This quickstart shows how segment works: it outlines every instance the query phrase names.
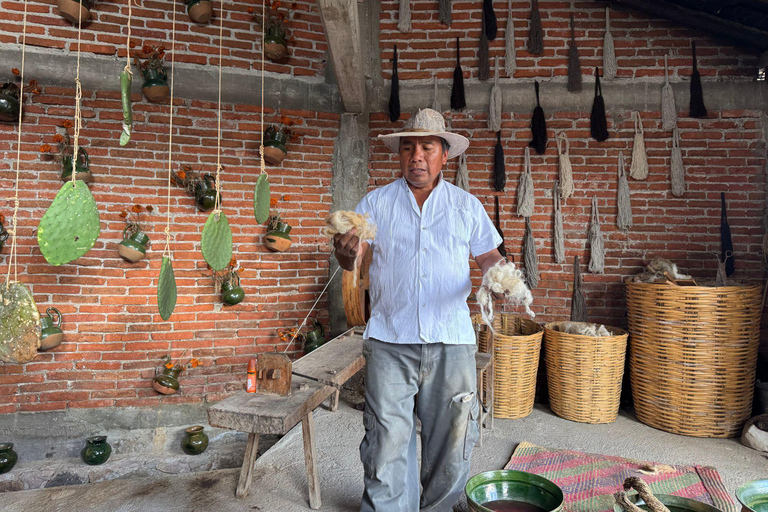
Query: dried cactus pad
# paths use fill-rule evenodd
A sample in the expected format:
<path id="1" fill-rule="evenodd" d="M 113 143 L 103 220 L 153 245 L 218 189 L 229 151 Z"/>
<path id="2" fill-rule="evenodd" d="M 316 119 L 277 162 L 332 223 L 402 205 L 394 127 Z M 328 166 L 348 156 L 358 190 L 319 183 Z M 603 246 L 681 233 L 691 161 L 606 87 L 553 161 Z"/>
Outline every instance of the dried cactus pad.
<path id="1" fill-rule="evenodd" d="M 41 344 L 41 337 L 40 316 L 35 301 L 30 291 L 23 283 L 14 281 L 8 286 L 4 283 L 0 284 L 0 361 L 8 363 L 25 363 L 34 359 Z"/>
<path id="2" fill-rule="evenodd" d="M 63 185 L 49 208 L 43 216 L 38 227 L 38 243 L 45 259 L 52 265 L 56 266 L 68 263 L 86 254 L 93 246 L 100 233 L 100 223 L 97 205 L 87 185 L 79 179 L 74 186 L 69 181 Z"/>

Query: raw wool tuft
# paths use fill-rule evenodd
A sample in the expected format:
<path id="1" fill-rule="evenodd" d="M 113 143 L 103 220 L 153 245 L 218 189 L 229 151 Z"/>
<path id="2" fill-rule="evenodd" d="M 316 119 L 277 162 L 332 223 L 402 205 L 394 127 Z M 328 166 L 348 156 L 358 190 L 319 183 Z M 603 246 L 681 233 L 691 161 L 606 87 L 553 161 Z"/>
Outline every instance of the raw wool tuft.
<path id="1" fill-rule="evenodd" d="M 696 49 L 696 43 L 692 41 L 692 64 L 693 70 L 691 75 L 690 90 L 689 115 L 696 118 L 707 118 L 707 110 L 704 104 L 701 77 L 697 68 Z"/>
<path id="2" fill-rule="evenodd" d="M 665 84 L 662 89 L 661 95 L 662 115 L 662 128 L 666 131 L 672 131 L 675 127 L 677 123 L 677 111 L 674 96 L 674 92 L 670 83 L 669 82 L 668 72 L 667 55 L 664 56 L 665 78 Z"/>
<path id="3" fill-rule="evenodd" d="M 506 179 L 505 159 L 499 131 L 497 134 L 497 142 L 494 151 L 494 189 L 499 192 L 503 192 L 504 190 L 507 178 Z"/>
<path id="4" fill-rule="evenodd" d="M 398 29 L 401 32 L 412 32 L 411 15 L 410 0 L 399 0 L 399 6 Z"/>
<path id="5" fill-rule="evenodd" d="M 556 180 L 553 189 L 553 200 L 554 204 L 553 213 L 554 218 L 553 223 L 553 249 L 555 262 L 561 264 L 565 262 L 564 235 L 562 214 L 560 200 L 559 181 Z"/>
<path id="6" fill-rule="evenodd" d="M 354 228 L 357 230 L 356 235 L 362 240 L 370 240 L 375 239 L 377 229 L 375 225 L 368 214 L 359 214 L 353 211 L 340 210 L 333 213 L 326 218 L 326 226 L 323 233 L 329 238 L 333 238 L 338 233 L 344 234 Z"/>
<path id="7" fill-rule="evenodd" d="M 531 0 L 531 10 L 529 34 L 527 48 L 529 53 L 533 55 L 543 55 L 543 31 L 540 10 L 539 12 L 538 0 Z"/>
<path id="8" fill-rule="evenodd" d="M 567 90 L 570 92 L 580 92 L 582 89 L 582 77 L 580 60 L 578 48 L 576 44 L 575 38 L 574 17 L 572 12 L 571 15 L 571 35 L 568 59 L 568 73 Z"/>
<path id="9" fill-rule="evenodd" d="M 579 335 L 593 337 L 606 337 L 611 336 L 611 334 L 604 325 L 588 323 L 580 321 L 572 321 L 570 322 L 564 322 L 559 325 L 557 331 L 565 333 Z"/>
<path id="10" fill-rule="evenodd" d="M 524 306 L 527 314 L 532 318 L 536 316 L 530 308 L 533 301 L 533 296 L 524 281 L 524 273 L 515 267 L 513 263 L 500 260 L 489 269 L 483 277 L 482 284 L 476 295 L 483 320 L 493 333 L 494 314 L 492 293 L 503 294 L 508 304 Z"/>
<path id="11" fill-rule="evenodd" d="M 487 40 L 491 41 L 496 39 L 497 33 L 497 21 L 495 13 L 493 9 L 493 0 L 483 0 L 483 14 L 484 30 Z"/>
<path id="12" fill-rule="evenodd" d="M 461 110 L 466 106 L 464 86 L 463 77 L 463 73 L 460 64 L 460 46 L 459 39 L 457 36 L 456 40 L 457 44 L 456 49 L 456 66 L 454 70 L 453 85 L 451 95 L 451 109 L 456 110 Z"/>
<path id="13" fill-rule="evenodd" d="M 617 226 L 620 230 L 625 231 L 632 227 L 632 212 L 630 200 L 630 191 L 624 164 L 623 154 L 620 150 L 618 158 L 618 174 L 617 197 Z"/>
<path id="14" fill-rule="evenodd" d="M 529 288 L 533 289 L 537 287 L 539 280 L 538 262 L 535 239 L 530 226 L 530 217 L 525 217 L 525 233 L 523 242 L 524 260 L 526 278 Z"/>
<path id="15" fill-rule="evenodd" d="M 682 158 L 681 148 L 679 146 L 679 135 L 678 128 L 676 125 L 673 130 L 671 157 L 671 166 L 670 173 L 672 194 L 677 197 L 680 197 L 684 195 L 686 191 L 685 174 Z"/>
<path id="16" fill-rule="evenodd" d="M 529 147 L 525 147 L 524 154 L 524 169 L 520 176 L 517 192 L 517 216 L 527 218 L 533 216 L 534 206 L 534 189 L 531 168 Z"/>
<path id="17" fill-rule="evenodd" d="M 599 142 L 606 141 L 609 137 L 609 133 L 608 133 L 604 99 L 602 95 L 599 72 L 599 68 L 595 68 L 595 94 L 590 119 L 591 136 Z"/>
<path id="18" fill-rule="evenodd" d="M 666 259 L 657 257 L 648 264 L 645 271 L 632 277 L 632 281 L 637 282 L 652 283 L 666 280 L 665 272 L 675 280 L 682 279 L 684 280 L 691 279 L 690 275 L 683 274 L 678 268 L 677 265 Z"/>
<path id="19" fill-rule="evenodd" d="M 512 0 L 509 0 L 507 23 L 505 31 L 505 72 L 507 77 L 513 77 L 516 67 L 516 54 L 514 37 L 514 24 L 512 10 Z"/>
<path id="20" fill-rule="evenodd" d="M 433 72 L 433 79 L 434 91 L 433 96 L 432 109 L 438 112 L 442 112 L 442 107 L 440 103 L 438 98 L 439 90 L 438 85 L 437 74 Z"/>
<path id="21" fill-rule="evenodd" d="M 399 119 L 401 112 L 399 94 L 399 83 L 397 65 L 397 46 L 394 44 L 393 63 L 393 72 L 391 82 L 391 90 L 389 102 L 389 118 L 392 123 Z"/>
<path id="22" fill-rule="evenodd" d="M 501 128 L 502 107 L 503 99 L 502 91 L 498 84 L 499 76 L 499 59 L 497 55 L 495 62 L 495 70 L 494 85 L 491 91 L 490 100 L 488 122 L 488 130 L 495 132 L 499 132 Z"/>
<path id="23" fill-rule="evenodd" d="M 564 200 L 568 199 L 574 193 L 574 185 L 572 173 L 572 165 L 569 156 L 569 142 L 565 132 L 559 132 L 556 137 L 556 141 L 559 159 L 559 164 L 560 198 Z"/>
<path id="24" fill-rule="evenodd" d="M 469 192 L 469 178 L 467 164 L 467 160 L 466 151 L 459 156 L 458 162 L 458 166 L 455 183 L 456 186 L 468 192 Z"/>
<path id="25" fill-rule="evenodd" d="M 439 21 L 444 24 L 450 27 L 451 26 L 452 10 L 452 0 L 439 0 Z"/>
<path id="26" fill-rule="evenodd" d="M 573 290 L 571 306 L 570 320 L 576 322 L 587 322 L 588 320 L 587 309 L 585 299 L 582 290 L 582 279 L 580 269 L 580 264 L 578 256 L 575 256 L 573 266 Z"/>
<path id="27" fill-rule="evenodd" d="M 588 268 L 590 272 L 600 274 L 604 273 L 604 241 L 600 226 L 597 198 L 593 195 L 592 202 L 592 211 L 589 232 L 590 256 L 590 260 Z"/>
<path id="28" fill-rule="evenodd" d="M 617 64 L 614 45 L 614 40 L 610 31 L 610 19 L 609 8 L 606 6 L 606 31 L 604 36 L 603 57 L 604 78 L 609 81 L 617 76 Z"/>
<path id="29" fill-rule="evenodd" d="M 485 29 L 485 19 L 483 18 L 481 22 L 481 29 L 478 54 L 478 79 L 481 81 L 487 81 L 490 75 L 489 60 L 489 47 L 488 40 Z"/>
<path id="30" fill-rule="evenodd" d="M 648 175 L 648 165 L 644 139 L 644 134 L 642 122 L 639 111 L 633 111 L 632 116 L 634 121 L 635 131 L 631 166 L 630 169 L 630 176 L 636 180 L 645 180 Z"/>
<path id="31" fill-rule="evenodd" d="M 540 104 L 539 87 L 539 82 L 535 80 L 535 90 L 537 105 L 534 109 L 532 116 L 531 125 L 532 139 L 529 144 L 529 146 L 535 149 L 537 154 L 541 155 L 545 153 L 547 144 L 547 132 L 545 115 L 543 109 Z"/>

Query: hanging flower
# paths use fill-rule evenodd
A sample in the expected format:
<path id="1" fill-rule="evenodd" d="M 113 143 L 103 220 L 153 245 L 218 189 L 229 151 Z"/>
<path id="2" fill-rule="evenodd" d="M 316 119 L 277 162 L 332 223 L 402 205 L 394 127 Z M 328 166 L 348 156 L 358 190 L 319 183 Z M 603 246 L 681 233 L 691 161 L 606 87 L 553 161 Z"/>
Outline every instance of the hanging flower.
<path id="1" fill-rule="evenodd" d="M 53 136 L 53 142 L 58 143 L 63 142 L 63 137 L 62 135 L 57 133 L 57 134 Z"/>
<path id="2" fill-rule="evenodd" d="M 48 144 L 44 144 L 40 146 L 40 152 L 43 153 L 49 153 L 52 151 L 52 147 Z"/>
<path id="3" fill-rule="evenodd" d="M 274 196 L 270 198 L 270 207 L 274 207 L 277 205 L 278 201 L 277 197 L 274 197 Z"/>
<path id="4" fill-rule="evenodd" d="M 20 76 L 20 72 L 19 69 L 15 68 L 12 68 L 12 71 L 13 75 L 18 76 Z"/>
<path id="5" fill-rule="evenodd" d="M 73 122 L 70 120 L 64 120 L 61 126 L 62 126 L 65 128 L 72 128 L 73 126 Z"/>

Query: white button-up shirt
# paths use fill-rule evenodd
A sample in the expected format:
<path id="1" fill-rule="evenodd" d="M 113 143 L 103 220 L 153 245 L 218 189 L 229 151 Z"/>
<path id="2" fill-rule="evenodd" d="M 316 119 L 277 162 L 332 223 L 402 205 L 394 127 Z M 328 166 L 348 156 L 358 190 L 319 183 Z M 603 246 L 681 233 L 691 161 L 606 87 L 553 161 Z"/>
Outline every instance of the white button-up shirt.
<path id="1" fill-rule="evenodd" d="M 484 254 L 499 246 L 502 240 L 479 200 L 469 193 L 445 181 L 441 176 L 438 185 L 430 194 L 420 210 L 413 194 L 404 178 L 370 192 L 358 204 L 355 212 L 369 215 L 377 227 L 376 239 L 369 242 L 373 251 L 370 272 L 371 317 L 365 330 L 364 337 L 392 343 L 422 343 L 475 344 L 475 336 L 466 302 L 471 289 L 469 258 Z"/>

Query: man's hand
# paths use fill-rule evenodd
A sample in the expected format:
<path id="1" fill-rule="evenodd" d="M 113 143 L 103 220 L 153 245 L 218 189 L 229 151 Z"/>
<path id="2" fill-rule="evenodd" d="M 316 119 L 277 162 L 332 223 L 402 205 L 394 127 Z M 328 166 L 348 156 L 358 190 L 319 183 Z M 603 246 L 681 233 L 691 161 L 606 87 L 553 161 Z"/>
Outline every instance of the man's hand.
<path id="1" fill-rule="evenodd" d="M 344 234 L 336 234 L 334 237 L 334 243 L 335 255 L 341 267 L 346 270 L 350 271 L 354 270 L 356 260 L 364 251 L 364 245 L 356 234 L 356 227 Z"/>

